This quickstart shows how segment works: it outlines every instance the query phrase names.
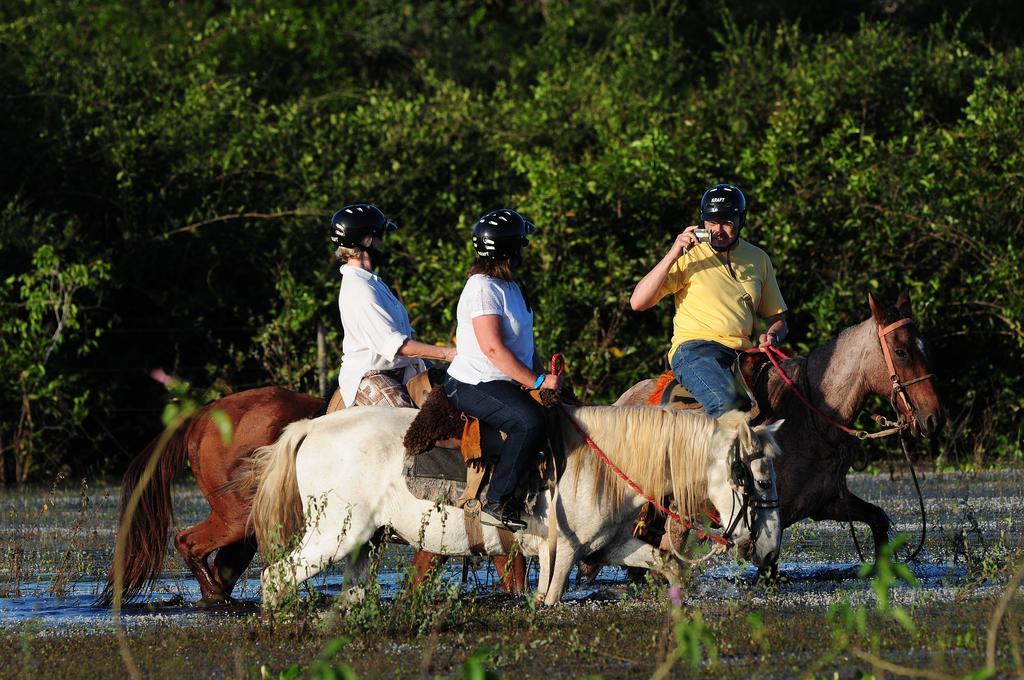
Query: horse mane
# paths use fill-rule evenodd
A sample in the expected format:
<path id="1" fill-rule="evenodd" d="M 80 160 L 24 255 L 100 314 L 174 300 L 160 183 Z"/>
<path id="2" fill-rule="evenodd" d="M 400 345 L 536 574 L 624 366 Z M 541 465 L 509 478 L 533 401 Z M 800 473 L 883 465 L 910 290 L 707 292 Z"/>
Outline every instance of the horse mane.
<path id="1" fill-rule="evenodd" d="M 715 420 L 705 415 L 650 407 L 630 407 L 595 406 L 568 409 L 582 427 L 608 457 L 635 483 L 647 494 L 662 504 L 665 499 L 665 489 L 670 486 L 681 515 L 693 516 L 700 510 L 707 496 L 706 475 L 713 436 L 718 426 Z M 563 432 L 568 450 L 566 474 L 573 474 L 578 486 L 581 475 L 590 478 L 595 496 L 600 502 L 609 502 L 614 510 L 621 506 L 627 484 L 591 450 L 571 424 L 563 423 Z"/>

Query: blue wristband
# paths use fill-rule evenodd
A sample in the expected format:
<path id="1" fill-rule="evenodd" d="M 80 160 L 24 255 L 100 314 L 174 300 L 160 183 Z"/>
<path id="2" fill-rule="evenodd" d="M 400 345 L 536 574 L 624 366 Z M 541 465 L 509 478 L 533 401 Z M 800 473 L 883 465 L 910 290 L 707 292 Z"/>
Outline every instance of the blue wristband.
<path id="1" fill-rule="evenodd" d="M 534 384 L 532 389 L 539 389 L 543 383 L 545 378 L 547 374 L 541 373 Z"/>

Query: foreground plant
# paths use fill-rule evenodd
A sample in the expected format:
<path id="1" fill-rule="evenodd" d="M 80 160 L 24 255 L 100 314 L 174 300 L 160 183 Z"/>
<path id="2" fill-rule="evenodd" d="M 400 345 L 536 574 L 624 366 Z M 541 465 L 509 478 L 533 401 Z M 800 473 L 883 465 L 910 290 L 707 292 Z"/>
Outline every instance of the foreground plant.
<path id="1" fill-rule="evenodd" d="M 701 611 L 697 608 L 690 614 L 684 613 L 681 587 L 673 585 L 668 589 L 669 603 L 669 614 L 672 620 L 675 646 L 668 654 L 652 676 L 652 680 L 661 680 L 667 678 L 678 661 L 685 661 L 693 675 L 698 676 L 706 657 L 712 668 L 717 662 L 717 645 L 711 629 L 705 622 Z"/>
<path id="2" fill-rule="evenodd" d="M 208 400 L 210 394 L 201 395 L 193 391 L 189 383 L 177 380 L 159 368 L 150 375 L 168 389 L 169 399 L 163 411 L 162 418 L 165 428 L 161 435 L 133 493 L 123 503 L 120 525 L 118 526 L 113 565 L 113 599 L 111 605 L 120 654 L 126 670 L 134 680 L 143 676 L 129 648 L 121 620 L 121 611 L 124 587 L 128 529 L 139 506 L 143 491 L 155 473 L 161 457 L 164 453 L 172 435 L 193 415 L 200 404 Z M 225 442 L 229 442 L 233 434 L 230 422 L 223 413 L 214 411 L 211 416 Z"/>
<path id="3" fill-rule="evenodd" d="M 834 647 L 817 665 L 815 669 L 845 653 L 870 665 L 875 676 L 880 677 L 886 673 L 943 680 L 950 680 L 959 677 L 939 670 L 921 669 L 895 663 L 882 657 L 880 651 L 882 629 L 886 622 L 894 622 L 908 633 L 916 633 L 917 627 L 908 611 L 892 602 L 890 590 L 901 582 L 913 587 L 917 587 L 917 580 L 907 565 L 893 561 L 893 557 L 907 541 L 902 537 L 883 548 L 876 565 L 864 565 L 859 575 L 863 577 L 875 573 L 870 584 L 877 598 L 873 608 L 863 605 L 852 607 L 847 600 L 830 606 L 827 617 L 831 624 Z M 988 627 L 985 666 L 962 677 L 972 680 L 981 680 L 996 676 L 996 646 L 999 630 L 1010 603 L 1024 579 L 1024 562 L 1017 566 L 997 603 Z M 1011 640 L 1010 648 L 1018 675 L 1024 678 L 1024 668 L 1018 648 L 1019 638 L 1014 624 L 1010 624 L 1009 629 Z"/>

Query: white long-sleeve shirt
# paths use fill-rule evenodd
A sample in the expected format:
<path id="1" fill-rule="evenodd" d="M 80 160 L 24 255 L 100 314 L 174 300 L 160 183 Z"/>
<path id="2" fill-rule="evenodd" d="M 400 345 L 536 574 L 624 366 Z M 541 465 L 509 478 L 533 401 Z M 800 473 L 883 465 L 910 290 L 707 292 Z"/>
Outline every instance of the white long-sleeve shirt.
<path id="1" fill-rule="evenodd" d="M 338 381 L 342 398 L 346 407 L 353 405 L 360 381 L 368 371 L 405 368 L 405 381 L 425 368 L 421 359 L 396 354 L 403 343 L 414 336 L 407 311 L 387 285 L 375 273 L 344 264 L 340 269 L 342 278 L 338 301 L 344 333 L 342 362 Z"/>

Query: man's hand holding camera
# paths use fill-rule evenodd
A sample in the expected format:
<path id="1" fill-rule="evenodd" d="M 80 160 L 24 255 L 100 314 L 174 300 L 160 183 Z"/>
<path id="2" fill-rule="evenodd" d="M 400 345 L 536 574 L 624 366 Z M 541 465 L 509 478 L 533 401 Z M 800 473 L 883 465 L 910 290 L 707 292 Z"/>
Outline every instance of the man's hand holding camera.
<path id="1" fill-rule="evenodd" d="M 704 229 L 697 225 L 692 225 L 685 228 L 676 238 L 672 247 L 673 256 L 678 257 L 699 244 L 702 240 L 706 242 L 710 241 L 710 234 L 708 230 Z"/>

